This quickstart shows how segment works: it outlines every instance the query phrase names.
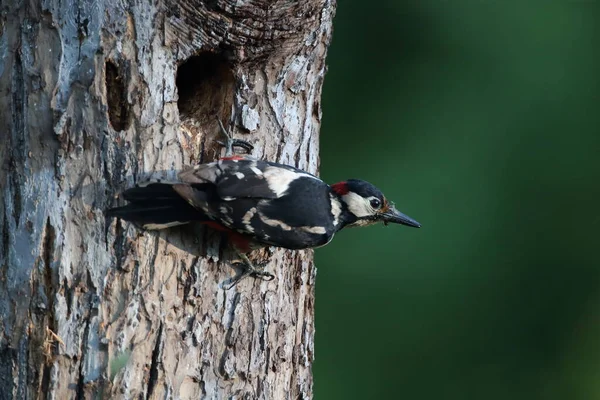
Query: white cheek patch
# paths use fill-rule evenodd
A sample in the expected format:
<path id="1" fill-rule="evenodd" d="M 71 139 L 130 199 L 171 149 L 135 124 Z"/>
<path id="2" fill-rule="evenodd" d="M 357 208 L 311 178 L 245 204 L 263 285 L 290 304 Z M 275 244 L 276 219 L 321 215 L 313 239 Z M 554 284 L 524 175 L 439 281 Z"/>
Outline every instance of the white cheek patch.
<path id="1" fill-rule="evenodd" d="M 369 200 L 364 198 L 357 194 L 353 192 L 349 192 L 342 196 L 342 200 L 347 204 L 348 210 L 358 218 L 366 217 L 374 215 L 375 211 L 371 206 Z"/>

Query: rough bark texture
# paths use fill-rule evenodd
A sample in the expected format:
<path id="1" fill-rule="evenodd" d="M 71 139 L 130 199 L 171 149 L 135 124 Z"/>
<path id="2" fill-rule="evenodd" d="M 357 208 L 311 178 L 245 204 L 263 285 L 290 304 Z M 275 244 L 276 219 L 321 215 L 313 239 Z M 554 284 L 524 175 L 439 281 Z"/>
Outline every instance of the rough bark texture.
<path id="1" fill-rule="evenodd" d="M 311 251 L 266 250 L 255 255 L 255 259 L 272 258 L 267 268 L 278 277 L 270 283 L 248 279 L 229 292 L 220 286 L 235 272 L 221 261 L 227 256 L 218 234 L 198 227 L 176 228 L 160 233 L 140 232 L 128 223 L 104 218 L 103 210 L 118 203 L 118 192 L 148 178 L 173 178 L 183 166 L 216 158 L 219 150 L 213 143 L 218 134 L 217 117 L 229 124 L 234 135 L 253 142 L 255 156 L 294 165 L 315 173 L 318 165 L 318 130 L 321 116 L 319 103 L 335 0 L 208 0 L 141 2 L 79 0 L 9 0 L 0 7 L 0 275 L 0 398 L 195 398 L 294 399 L 311 397 L 314 323 L 314 270 Z"/>

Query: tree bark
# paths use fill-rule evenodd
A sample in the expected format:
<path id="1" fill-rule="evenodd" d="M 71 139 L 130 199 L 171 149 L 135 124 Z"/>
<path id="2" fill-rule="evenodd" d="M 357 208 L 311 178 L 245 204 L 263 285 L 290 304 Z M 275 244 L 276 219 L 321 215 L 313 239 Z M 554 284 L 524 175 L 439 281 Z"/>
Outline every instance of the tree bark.
<path id="1" fill-rule="evenodd" d="M 253 143 L 255 157 L 295 165 L 315 174 L 318 166 L 318 131 L 321 117 L 320 98 L 335 2 L 331 0 L 259 0 L 248 2 L 229 0 L 160 0 L 156 2 L 73 0 L 10 0 L 0 7 L 0 233 L 0 398 L 137 398 L 282 399 L 311 398 L 313 349 L 315 272 L 311 251 L 294 252 L 271 248 L 252 255 L 255 260 L 270 259 L 267 269 L 277 276 L 273 282 L 246 279 L 230 291 L 220 285 L 235 273 L 225 262 L 228 256 L 217 233 L 197 227 L 175 228 L 157 233 L 139 231 L 129 223 L 105 218 L 103 210 L 120 202 L 118 192 L 150 178 L 173 178 L 184 166 L 211 160 L 219 156 L 217 117 L 237 136 Z"/>

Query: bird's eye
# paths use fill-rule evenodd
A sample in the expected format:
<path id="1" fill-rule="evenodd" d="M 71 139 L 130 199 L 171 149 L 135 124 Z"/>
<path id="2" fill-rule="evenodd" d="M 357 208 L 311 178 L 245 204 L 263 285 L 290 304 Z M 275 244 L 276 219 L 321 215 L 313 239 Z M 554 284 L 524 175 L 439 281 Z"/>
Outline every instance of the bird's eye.
<path id="1" fill-rule="evenodd" d="M 370 204 L 373 209 L 377 209 L 380 208 L 381 204 L 380 200 L 376 198 L 370 200 Z"/>

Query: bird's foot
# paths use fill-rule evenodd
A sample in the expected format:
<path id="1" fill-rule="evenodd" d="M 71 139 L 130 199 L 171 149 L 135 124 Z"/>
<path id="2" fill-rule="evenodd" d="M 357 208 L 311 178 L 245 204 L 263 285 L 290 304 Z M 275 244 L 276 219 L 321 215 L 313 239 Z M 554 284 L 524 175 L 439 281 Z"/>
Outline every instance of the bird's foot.
<path id="1" fill-rule="evenodd" d="M 220 128 L 221 134 L 225 139 L 225 141 L 216 141 L 226 149 L 225 157 L 230 157 L 235 154 L 234 149 L 236 146 L 245 150 L 247 154 L 251 153 L 254 147 L 253 145 L 248 142 L 244 140 L 236 139 L 232 138 L 230 134 L 226 130 L 223 125 L 219 118 L 217 120 Z"/>
<path id="2" fill-rule="evenodd" d="M 237 285 L 240 281 L 247 277 L 251 277 L 259 279 L 265 281 L 271 281 L 276 277 L 270 273 L 265 271 L 264 269 L 267 264 L 266 262 L 255 265 L 249 260 L 247 256 L 242 254 L 240 256 L 242 260 L 238 261 L 232 262 L 232 266 L 239 267 L 243 270 L 239 274 L 232 278 L 230 282 L 231 282 L 227 289 L 230 289 Z"/>

